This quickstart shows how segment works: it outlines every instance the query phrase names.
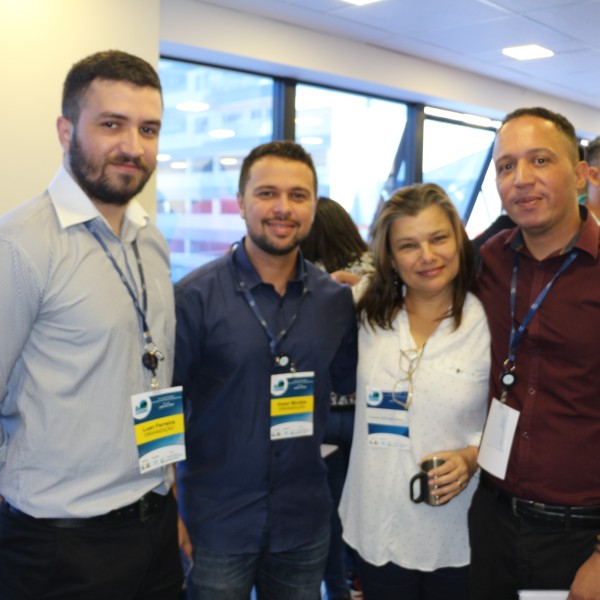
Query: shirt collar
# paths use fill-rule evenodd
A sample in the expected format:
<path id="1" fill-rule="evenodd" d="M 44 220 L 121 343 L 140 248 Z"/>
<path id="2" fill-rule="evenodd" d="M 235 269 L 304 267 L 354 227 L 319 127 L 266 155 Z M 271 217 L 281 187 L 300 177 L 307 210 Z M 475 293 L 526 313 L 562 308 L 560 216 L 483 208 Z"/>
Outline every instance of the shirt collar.
<path id="1" fill-rule="evenodd" d="M 48 190 L 60 224 L 63 229 L 98 218 L 107 223 L 104 218 L 93 203 L 62 164 L 48 187 Z M 124 217 L 138 228 L 145 227 L 149 220 L 149 215 L 135 199 L 129 202 Z"/>
<path id="2" fill-rule="evenodd" d="M 235 286 L 237 291 L 242 291 L 242 282 L 246 289 L 252 289 L 263 283 L 261 279 L 246 253 L 244 245 L 245 236 L 236 246 L 234 251 L 230 253 L 229 260 L 230 264 L 233 268 L 234 274 Z M 296 272 L 295 277 L 289 281 L 301 285 L 305 276 L 306 268 L 305 263 L 300 250 L 297 256 L 297 263 Z"/>
<path id="3" fill-rule="evenodd" d="M 600 235 L 600 229 L 598 224 L 595 219 L 591 217 L 592 213 L 584 206 L 580 205 L 579 210 L 583 225 L 580 229 L 574 241 L 571 242 L 568 251 L 574 248 L 578 248 L 585 252 L 596 259 L 598 255 L 598 243 Z M 509 245 L 514 251 L 523 251 L 525 244 L 521 228 L 516 228 L 507 237 L 505 241 L 505 245 Z"/>

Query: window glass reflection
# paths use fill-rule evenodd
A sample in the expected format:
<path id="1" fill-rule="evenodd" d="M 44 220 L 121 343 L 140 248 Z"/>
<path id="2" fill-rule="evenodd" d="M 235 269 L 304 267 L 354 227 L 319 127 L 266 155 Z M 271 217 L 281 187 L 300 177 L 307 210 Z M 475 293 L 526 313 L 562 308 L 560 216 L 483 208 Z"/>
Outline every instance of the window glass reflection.
<path id="1" fill-rule="evenodd" d="M 254 146 L 272 140 L 272 114 L 273 82 L 271 78 L 162 58 L 158 67 L 163 87 L 164 105 L 163 127 L 161 132 L 157 173 L 158 204 L 157 209 L 157 224 L 165 236 L 171 248 L 172 276 L 174 282 L 191 270 L 223 254 L 246 230 L 239 214 L 236 197 L 238 178 L 242 160 Z"/>
<path id="2" fill-rule="evenodd" d="M 468 217 L 467 213 L 472 195 L 486 161 L 490 148 L 495 136 L 495 131 L 465 125 L 445 122 L 426 118 L 424 125 L 423 158 L 423 181 L 436 183 L 444 188 L 454 202 L 463 221 Z M 489 205 L 489 210 L 493 212 L 495 199 L 493 190 L 489 187 L 486 194 Z M 482 196 L 477 199 L 477 204 L 484 200 Z M 473 228 L 478 227 L 473 220 Z"/>
<path id="3" fill-rule="evenodd" d="M 500 198 L 497 191 L 495 178 L 496 176 L 493 160 L 487 168 L 486 174 L 481 189 L 478 194 L 477 199 L 466 225 L 466 229 L 468 236 L 472 239 L 481 233 L 503 212 Z"/>
<path id="4" fill-rule="evenodd" d="M 319 178 L 319 194 L 333 198 L 345 207 L 365 237 L 373 218 L 392 165 L 406 125 L 407 111 L 404 104 L 356 94 L 301 84 L 296 86 L 296 139 L 313 155 Z"/>

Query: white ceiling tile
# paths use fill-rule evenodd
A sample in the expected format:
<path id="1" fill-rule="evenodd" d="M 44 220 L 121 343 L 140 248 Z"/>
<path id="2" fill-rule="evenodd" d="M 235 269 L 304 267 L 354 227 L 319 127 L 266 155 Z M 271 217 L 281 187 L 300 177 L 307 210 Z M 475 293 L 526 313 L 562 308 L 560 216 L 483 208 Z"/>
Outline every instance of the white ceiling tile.
<path id="1" fill-rule="evenodd" d="M 569 6 L 568 10 L 557 7 L 532 12 L 528 15 L 531 19 L 588 43 L 596 47 L 600 48 L 600 2 L 596 0 L 579 2 L 575 5 Z"/>
<path id="2" fill-rule="evenodd" d="M 432 60 L 506 81 L 525 88 L 534 89 L 600 107 L 600 75 L 596 67 L 600 62 L 600 0 L 387 0 L 362 7 L 351 6 L 340 0 L 194 0 L 202 4 L 211 4 L 329 34 Z M 519 63 L 501 55 L 502 47 L 535 43 L 551 48 L 557 55 L 548 61 L 534 61 Z"/>

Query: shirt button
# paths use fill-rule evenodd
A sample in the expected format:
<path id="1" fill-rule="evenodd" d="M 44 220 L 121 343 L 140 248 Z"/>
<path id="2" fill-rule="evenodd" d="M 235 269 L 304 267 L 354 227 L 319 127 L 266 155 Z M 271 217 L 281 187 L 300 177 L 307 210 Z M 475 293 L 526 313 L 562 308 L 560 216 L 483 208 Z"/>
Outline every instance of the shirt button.
<path id="1" fill-rule="evenodd" d="M 521 432 L 523 433 L 521 434 L 523 439 L 527 440 L 529 437 L 529 433 L 527 431 L 523 431 L 525 432 Z"/>
<path id="2" fill-rule="evenodd" d="M 535 388 L 531 387 L 529 388 L 528 389 L 528 394 L 530 395 L 534 395 L 535 393 Z"/>

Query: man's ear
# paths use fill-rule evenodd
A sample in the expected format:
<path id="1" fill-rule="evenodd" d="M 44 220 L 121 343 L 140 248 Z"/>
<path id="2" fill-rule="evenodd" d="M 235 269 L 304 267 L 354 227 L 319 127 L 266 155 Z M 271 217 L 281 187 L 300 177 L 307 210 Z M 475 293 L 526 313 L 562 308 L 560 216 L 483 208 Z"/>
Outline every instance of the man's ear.
<path id="1" fill-rule="evenodd" d="M 64 153 L 66 154 L 69 152 L 73 130 L 73 126 L 70 120 L 63 116 L 59 116 L 57 119 L 56 124 L 59 141 Z"/>
<path id="2" fill-rule="evenodd" d="M 245 208 L 242 194 L 238 192 L 237 195 L 237 200 L 240 212 L 241 219 L 245 219 Z"/>
<path id="3" fill-rule="evenodd" d="M 597 187 L 600 186 L 600 168 L 596 166 L 589 165 L 588 170 L 588 174 L 587 176 L 589 181 L 592 185 Z"/>

